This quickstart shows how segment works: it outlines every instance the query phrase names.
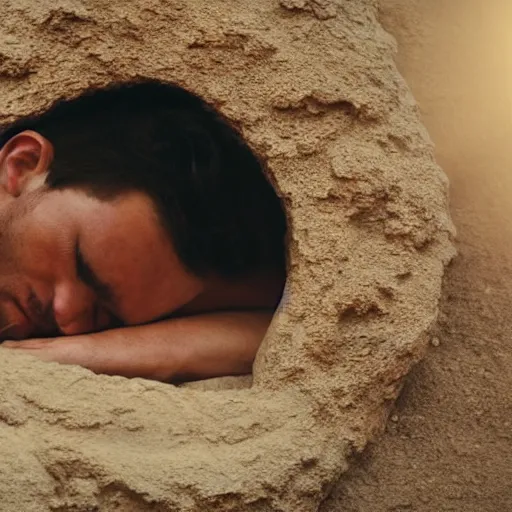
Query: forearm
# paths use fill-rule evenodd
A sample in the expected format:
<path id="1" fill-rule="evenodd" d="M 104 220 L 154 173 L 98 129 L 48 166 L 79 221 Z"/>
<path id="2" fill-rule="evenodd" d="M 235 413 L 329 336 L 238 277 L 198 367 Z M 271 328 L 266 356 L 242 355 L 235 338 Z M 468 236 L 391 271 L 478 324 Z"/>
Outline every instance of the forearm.
<path id="1" fill-rule="evenodd" d="M 251 372 L 255 356 L 272 318 L 272 312 L 224 312 L 169 320 L 167 325 L 161 325 L 164 337 L 167 330 L 168 341 L 173 347 L 176 363 L 173 367 L 171 378 L 175 380 L 191 380 L 208 378 L 220 376 L 246 374 Z"/>
<path id="2" fill-rule="evenodd" d="M 23 342 L 11 342 L 6 345 L 10 348 L 24 349 L 42 359 L 67 364 L 78 364 L 99 373 L 132 377 L 142 377 L 164 381 L 174 381 L 198 379 L 227 375 L 250 373 L 254 358 L 272 317 L 272 312 L 245 312 L 222 312 L 171 319 L 147 325 L 117 329 L 85 335 L 64 337 L 51 340 L 30 340 Z"/>

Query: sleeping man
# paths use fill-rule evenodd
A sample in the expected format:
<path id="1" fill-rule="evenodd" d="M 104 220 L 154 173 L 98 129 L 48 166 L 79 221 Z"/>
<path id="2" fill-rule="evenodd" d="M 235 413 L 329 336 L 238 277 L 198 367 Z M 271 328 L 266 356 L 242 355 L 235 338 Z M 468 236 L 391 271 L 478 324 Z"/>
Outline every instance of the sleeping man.
<path id="1" fill-rule="evenodd" d="M 285 218 L 281 203 L 262 172 L 259 162 L 235 132 L 197 98 L 181 90 L 151 82 L 97 91 L 74 100 L 61 102 L 42 115 L 20 121 L 0 133 L 0 328 L 1 350 L 20 350 L 45 360 L 84 366 L 95 372 L 154 379 L 168 382 L 248 373 L 282 293 L 285 276 Z"/>

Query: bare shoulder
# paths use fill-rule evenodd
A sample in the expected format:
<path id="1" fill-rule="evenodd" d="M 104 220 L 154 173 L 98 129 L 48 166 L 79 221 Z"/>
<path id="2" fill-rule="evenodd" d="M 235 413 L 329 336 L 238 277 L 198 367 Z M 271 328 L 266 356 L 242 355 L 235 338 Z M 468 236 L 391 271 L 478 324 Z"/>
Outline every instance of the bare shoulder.
<path id="1" fill-rule="evenodd" d="M 282 295 L 285 282 L 285 273 L 270 271 L 265 273 L 261 273 L 235 280 L 228 280 L 214 279 L 204 293 L 178 311 L 178 315 L 187 315 L 218 311 L 255 310 L 274 310 L 277 306 Z"/>

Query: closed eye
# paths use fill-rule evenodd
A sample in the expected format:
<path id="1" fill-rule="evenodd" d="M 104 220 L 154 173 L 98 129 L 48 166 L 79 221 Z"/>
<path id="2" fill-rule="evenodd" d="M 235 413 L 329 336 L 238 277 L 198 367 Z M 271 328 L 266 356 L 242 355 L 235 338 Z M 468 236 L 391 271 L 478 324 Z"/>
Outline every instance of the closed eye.
<path id="1" fill-rule="evenodd" d="M 75 255 L 76 273 L 78 278 L 95 292 L 98 298 L 105 304 L 113 305 L 115 296 L 111 287 L 100 279 L 86 260 L 80 249 L 79 239 L 78 238 L 75 247 Z"/>

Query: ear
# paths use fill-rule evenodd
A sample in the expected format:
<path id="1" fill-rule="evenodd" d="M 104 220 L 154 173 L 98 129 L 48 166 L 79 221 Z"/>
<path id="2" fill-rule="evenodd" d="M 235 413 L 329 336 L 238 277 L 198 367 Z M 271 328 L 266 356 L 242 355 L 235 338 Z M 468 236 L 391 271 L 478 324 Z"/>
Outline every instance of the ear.
<path id="1" fill-rule="evenodd" d="M 17 197 L 25 191 L 35 188 L 41 184 L 47 173 L 50 165 L 53 159 L 53 145 L 44 137 L 38 133 L 33 131 L 28 130 L 20 133 L 9 140 L 0 151 L 0 182 L 10 195 Z"/>

